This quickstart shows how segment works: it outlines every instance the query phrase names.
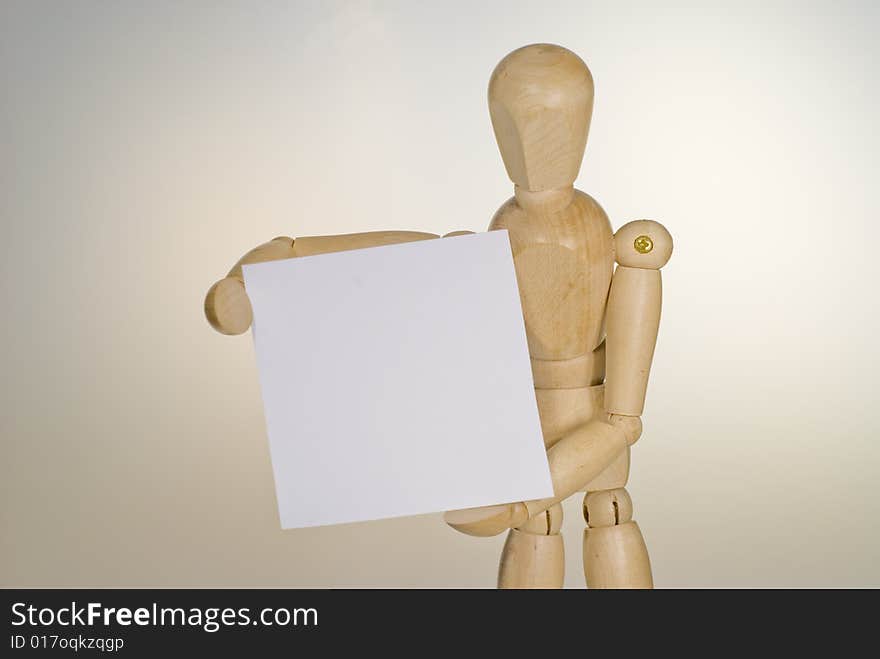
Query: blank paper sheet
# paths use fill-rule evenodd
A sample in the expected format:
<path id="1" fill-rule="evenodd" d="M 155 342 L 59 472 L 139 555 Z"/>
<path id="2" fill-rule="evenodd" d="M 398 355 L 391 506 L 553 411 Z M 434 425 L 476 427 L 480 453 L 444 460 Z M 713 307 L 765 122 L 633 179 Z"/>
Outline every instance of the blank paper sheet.
<path id="1" fill-rule="evenodd" d="M 296 528 L 436 512 L 553 496 L 553 491 L 539 421 L 519 295 L 507 231 L 492 232 L 355 250 L 243 266 L 245 285 L 254 311 L 253 336 L 282 528 Z"/>

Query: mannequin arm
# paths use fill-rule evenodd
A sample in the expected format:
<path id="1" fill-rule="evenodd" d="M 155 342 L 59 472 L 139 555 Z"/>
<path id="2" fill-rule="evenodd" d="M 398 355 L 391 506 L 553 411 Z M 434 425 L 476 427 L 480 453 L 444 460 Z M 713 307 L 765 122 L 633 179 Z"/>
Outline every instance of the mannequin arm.
<path id="1" fill-rule="evenodd" d="M 646 219 L 625 224 L 615 235 L 615 258 L 619 264 L 613 276 L 607 308 L 606 327 L 606 351 L 605 407 L 614 424 L 634 424 L 643 411 L 647 387 L 659 326 L 662 296 L 661 268 L 670 258 L 673 246 L 671 236 L 661 224 Z"/>
<path id="2" fill-rule="evenodd" d="M 606 367 L 605 400 L 607 421 L 593 420 L 581 426 L 552 446 L 547 453 L 555 494 L 552 498 L 447 512 L 444 518 L 449 525 L 464 533 L 481 536 L 495 535 L 509 528 L 515 528 L 570 496 L 604 470 L 626 447 L 637 440 L 642 430 L 640 416 L 643 409 L 649 373 L 659 326 L 661 299 L 661 281 L 659 269 L 668 261 L 672 250 L 672 240 L 667 230 L 657 222 L 643 220 L 626 224 L 615 235 L 615 255 L 619 266 L 613 276 L 607 309 L 606 330 Z"/>
<path id="3" fill-rule="evenodd" d="M 516 503 L 474 508 L 447 512 L 444 517 L 445 522 L 460 532 L 477 536 L 494 536 L 510 528 L 519 527 L 531 517 L 543 512 L 569 497 L 602 472 L 626 447 L 631 441 L 623 429 L 599 420 L 593 420 L 580 426 L 553 445 L 547 452 L 554 493 L 553 497 Z"/>
<path id="4" fill-rule="evenodd" d="M 248 330 L 252 321 L 252 307 L 246 294 L 241 265 L 298 257 L 437 238 L 437 234 L 403 231 L 377 231 L 372 232 L 325 236 L 303 237 L 294 239 L 287 237 L 278 237 L 249 251 L 236 263 L 225 277 L 214 284 L 207 293 L 204 305 L 206 318 L 214 329 L 221 333 L 231 335 L 242 334 Z M 469 232 L 455 232 L 455 236 Z"/>

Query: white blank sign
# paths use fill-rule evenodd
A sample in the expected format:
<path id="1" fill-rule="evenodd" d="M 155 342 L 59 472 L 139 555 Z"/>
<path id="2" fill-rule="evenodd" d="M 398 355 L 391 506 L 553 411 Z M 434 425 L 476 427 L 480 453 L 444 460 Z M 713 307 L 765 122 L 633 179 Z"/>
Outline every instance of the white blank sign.
<path id="1" fill-rule="evenodd" d="M 254 313 L 253 334 L 282 528 L 295 528 L 419 514 L 553 496 L 553 491 L 538 416 L 519 295 L 507 231 L 484 233 L 247 265 L 242 270 Z"/>

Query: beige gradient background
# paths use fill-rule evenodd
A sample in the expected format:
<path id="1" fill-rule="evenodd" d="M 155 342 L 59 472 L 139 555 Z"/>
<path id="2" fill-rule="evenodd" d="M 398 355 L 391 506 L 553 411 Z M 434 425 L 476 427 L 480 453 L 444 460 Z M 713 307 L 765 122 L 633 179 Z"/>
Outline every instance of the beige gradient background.
<path id="1" fill-rule="evenodd" d="M 877 262 L 878 102 L 878 8 L 874 2 L 684 4 L 612 2 L 516 3 L 95 3 L 6 1 L 0 4 L 0 172 L 3 255 L 0 586 L 492 586 L 503 538 L 477 539 L 456 534 L 436 515 L 295 531 L 279 529 L 251 337 L 223 337 L 210 330 L 202 315 L 203 293 L 245 250 L 278 234 L 308 235 L 388 228 L 427 230 L 481 229 L 511 192 L 489 125 L 485 93 L 491 69 L 510 49 L 539 40 L 564 44 L 586 59 L 596 80 L 596 106 L 586 159 L 577 184 L 602 202 L 615 226 L 644 216 L 664 222 L 676 238 L 676 251 L 665 271 L 664 315 L 640 443 L 635 446 L 630 490 L 650 551 L 658 587 L 880 586 Z M 567 586 L 582 586 L 580 499 L 566 504 Z"/>

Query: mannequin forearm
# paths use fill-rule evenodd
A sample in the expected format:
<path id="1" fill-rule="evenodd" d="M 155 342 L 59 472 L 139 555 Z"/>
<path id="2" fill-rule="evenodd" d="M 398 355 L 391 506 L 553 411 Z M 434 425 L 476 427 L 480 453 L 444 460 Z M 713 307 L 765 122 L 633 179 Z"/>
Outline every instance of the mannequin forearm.
<path id="1" fill-rule="evenodd" d="M 554 490 L 554 497 L 498 506 L 493 506 L 446 512 L 445 521 L 455 529 L 467 534 L 479 536 L 491 536 L 521 525 L 529 518 L 547 510 L 580 489 L 605 469 L 632 442 L 623 429 L 599 420 L 593 420 L 582 425 L 561 439 L 546 452 Z"/>
<path id="2" fill-rule="evenodd" d="M 206 317 L 214 329 L 223 334 L 236 335 L 248 331 L 252 321 L 252 310 L 244 286 L 242 266 L 248 264 L 393 244 L 437 238 L 437 234 L 407 231 L 376 231 L 361 233 L 296 238 L 278 237 L 247 252 L 230 270 L 226 277 L 215 283 L 206 294 L 204 308 Z"/>

